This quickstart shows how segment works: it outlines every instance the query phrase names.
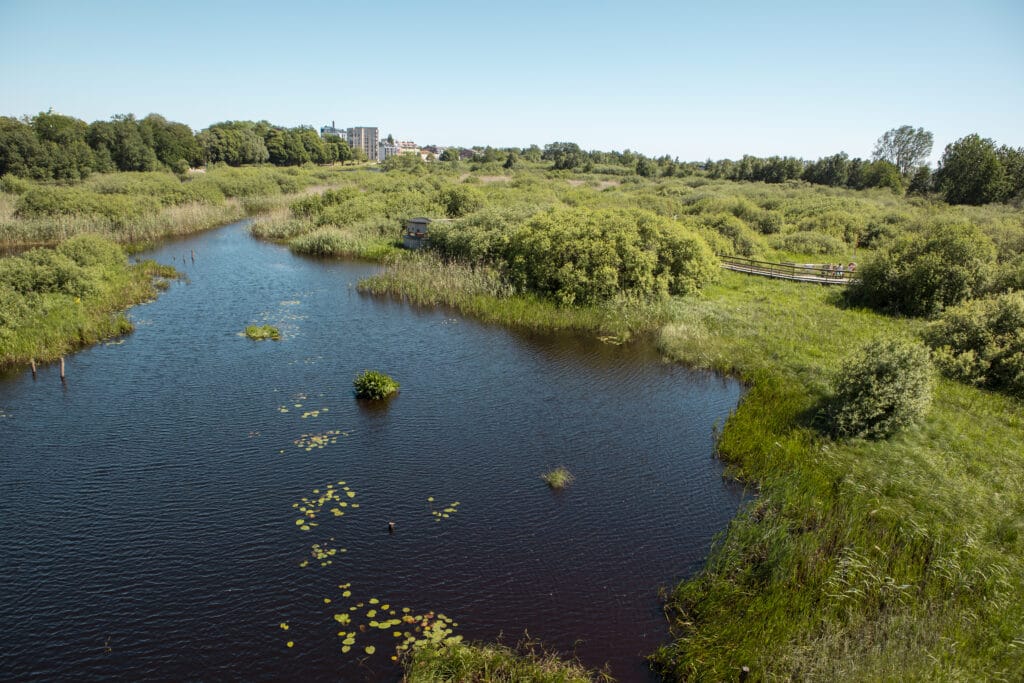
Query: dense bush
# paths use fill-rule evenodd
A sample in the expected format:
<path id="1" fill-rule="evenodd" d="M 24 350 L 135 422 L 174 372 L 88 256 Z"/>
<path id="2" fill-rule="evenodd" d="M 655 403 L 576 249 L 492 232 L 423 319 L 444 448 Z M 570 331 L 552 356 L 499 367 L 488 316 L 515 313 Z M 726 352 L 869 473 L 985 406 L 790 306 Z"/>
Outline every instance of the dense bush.
<path id="1" fill-rule="evenodd" d="M 533 291 L 552 297 L 561 304 L 590 304 L 608 300 L 620 292 L 643 297 L 657 297 L 691 292 L 711 280 L 716 272 L 715 258 L 702 239 L 677 223 L 646 211 L 579 209 L 553 209 L 536 216 L 510 234 L 504 257 L 506 274 L 513 286 L 522 291 Z"/>
<path id="2" fill-rule="evenodd" d="M 884 438 L 922 418 L 930 407 L 932 395 L 932 366 L 927 349 L 922 344 L 893 339 L 872 341 L 844 363 L 835 380 L 837 389 L 826 411 L 829 430 L 837 436 L 863 438 Z"/>
<path id="3" fill-rule="evenodd" d="M 476 188 L 464 185 L 459 185 L 446 188 L 441 191 L 439 197 L 439 202 L 444 208 L 447 216 L 454 218 L 461 217 L 479 209 L 483 204 L 483 194 Z"/>
<path id="4" fill-rule="evenodd" d="M 366 370 L 354 379 L 353 384 L 355 392 L 357 398 L 376 400 L 386 399 L 398 391 L 400 387 L 399 383 L 389 376 L 378 371 Z"/>
<path id="5" fill-rule="evenodd" d="M 860 280 L 848 289 L 851 302 L 894 313 L 919 316 L 933 315 L 983 291 L 994 264 L 995 250 L 990 240 L 971 225 L 961 224 L 936 225 L 924 232 L 903 235 L 886 245 L 862 267 Z"/>
<path id="6" fill-rule="evenodd" d="M 82 296 L 94 291 L 94 279 L 90 273 L 68 256 L 51 249 L 39 248 L 30 250 L 19 256 L 0 259 L 0 287 L 7 287 L 21 295 L 52 293 L 59 293 L 74 296 Z"/>
<path id="7" fill-rule="evenodd" d="M 98 266 L 102 267 L 115 266 L 126 263 L 126 256 L 124 250 L 118 245 L 110 241 L 94 235 L 79 235 L 68 240 L 59 245 L 56 250 L 58 254 L 65 255 L 79 265 L 85 267 Z"/>
<path id="8" fill-rule="evenodd" d="M 935 361 L 943 372 L 960 380 L 994 389 L 1002 389 L 1019 396 L 1024 396 L 1024 292 L 1017 291 L 986 298 L 968 301 L 944 311 L 940 318 L 929 326 L 925 334 L 925 340 L 934 350 Z"/>
<path id="9" fill-rule="evenodd" d="M 785 251 L 798 254 L 818 255 L 842 253 L 846 246 L 842 240 L 831 235 L 814 232 L 795 232 L 776 238 L 774 244 L 779 248 Z"/>
<path id="10" fill-rule="evenodd" d="M 764 249 L 764 243 L 760 235 L 752 230 L 740 219 L 731 214 L 723 213 L 700 216 L 701 223 L 708 229 L 712 230 L 729 240 L 731 246 L 727 253 L 749 257 Z"/>

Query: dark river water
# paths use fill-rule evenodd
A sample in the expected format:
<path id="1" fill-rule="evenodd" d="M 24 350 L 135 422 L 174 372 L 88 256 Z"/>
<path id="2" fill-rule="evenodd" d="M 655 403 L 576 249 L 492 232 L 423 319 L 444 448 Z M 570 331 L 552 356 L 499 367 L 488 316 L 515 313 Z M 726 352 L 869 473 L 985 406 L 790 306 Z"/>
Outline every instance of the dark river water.
<path id="1" fill-rule="evenodd" d="M 667 364 L 643 346 L 617 347 L 574 336 L 530 335 L 478 324 L 443 310 L 424 310 L 358 293 L 354 285 L 377 266 L 299 258 L 282 247 L 254 241 L 240 223 L 161 247 L 146 255 L 182 268 L 190 279 L 129 313 L 138 329 L 121 342 L 99 345 L 67 358 L 67 385 L 62 387 L 55 365 L 0 378 L 0 680 L 397 680 L 396 645 L 444 627 L 469 640 L 520 641 L 527 635 L 626 681 L 651 680 L 644 658 L 669 636 L 657 593 L 698 569 L 714 537 L 735 513 L 742 493 L 724 482 L 712 451 L 713 423 L 723 421 L 742 393 L 737 382 Z M 365 368 L 384 370 L 402 383 L 399 395 L 376 409 L 352 398 L 352 378 Z M 283 341 L 252 342 L 239 333 L 253 322 L 278 325 Z M 575 474 L 573 486 L 556 494 L 539 477 L 558 464 Z"/>

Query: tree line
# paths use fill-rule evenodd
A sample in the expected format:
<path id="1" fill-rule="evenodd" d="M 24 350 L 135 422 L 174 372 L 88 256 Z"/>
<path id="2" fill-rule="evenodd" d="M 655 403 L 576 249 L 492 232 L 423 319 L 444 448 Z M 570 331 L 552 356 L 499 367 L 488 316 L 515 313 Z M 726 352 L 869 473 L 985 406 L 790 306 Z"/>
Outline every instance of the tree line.
<path id="1" fill-rule="evenodd" d="M 544 146 L 497 148 L 475 146 L 469 159 L 478 164 L 498 164 L 512 170 L 521 159 L 534 163 L 551 162 L 551 169 L 653 177 L 687 176 L 701 171 L 713 179 L 775 183 L 800 180 L 814 184 L 855 189 L 887 188 L 899 194 L 938 194 L 950 204 L 981 204 L 1024 200 L 1024 147 L 997 146 L 993 140 L 972 133 L 947 146 L 935 172 L 925 163 L 932 150 L 933 134 L 921 128 L 902 126 L 886 132 L 878 139 L 871 159 L 851 158 L 844 152 L 810 161 L 788 156 L 758 157 L 746 155 L 737 161 L 726 159 L 701 163 L 683 162 L 665 155 L 654 158 L 632 151 L 585 151 L 573 142 L 554 142 Z M 310 126 L 286 128 L 263 121 L 227 121 L 214 124 L 195 134 L 190 127 L 153 113 L 140 120 L 129 114 L 91 123 L 50 111 L 24 118 L 0 117 L 0 176 L 9 174 L 43 180 L 78 181 L 95 172 L 172 170 L 181 173 L 193 166 L 220 162 L 230 166 L 269 163 L 279 167 L 366 160 L 365 153 L 333 135 L 323 138 Z M 464 155 L 454 146 L 439 154 L 441 161 L 457 164 Z"/>
<path id="2" fill-rule="evenodd" d="M 350 149 L 346 141 L 335 137 L 322 138 L 312 127 L 285 128 L 265 122 L 233 121 L 217 123 L 195 134 L 187 124 L 170 121 L 155 113 L 138 120 L 131 114 L 114 116 L 108 121 L 85 121 L 50 111 L 28 118 L 0 117 L 0 176 L 8 174 L 42 180 L 79 181 L 94 173 L 169 170 L 182 173 L 190 167 L 211 163 L 224 163 L 231 166 L 265 163 L 281 166 L 295 166 L 307 163 L 326 164 L 337 162 L 365 160 L 365 152 Z"/>

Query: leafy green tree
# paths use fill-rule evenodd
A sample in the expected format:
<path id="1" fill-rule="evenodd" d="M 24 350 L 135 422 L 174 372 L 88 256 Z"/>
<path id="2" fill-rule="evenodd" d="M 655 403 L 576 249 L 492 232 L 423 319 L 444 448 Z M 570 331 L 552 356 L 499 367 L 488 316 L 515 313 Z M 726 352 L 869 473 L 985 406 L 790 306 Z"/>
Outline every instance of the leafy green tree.
<path id="1" fill-rule="evenodd" d="M 509 151 L 507 155 L 506 159 L 502 167 L 510 170 L 515 168 L 518 163 L 519 157 L 517 153 L 513 151 Z"/>
<path id="2" fill-rule="evenodd" d="M 585 155 L 576 143 L 555 142 L 545 146 L 542 158 L 544 160 L 552 161 L 554 169 L 574 169 L 582 165 L 585 160 Z"/>
<path id="3" fill-rule="evenodd" d="M 1002 145 L 996 152 L 1004 169 L 1005 181 L 1003 194 L 1005 199 L 1024 199 L 1024 148 L 1014 148 Z"/>
<path id="4" fill-rule="evenodd" d="M 837 388 L 827 410 L 828 423 L 831 431 L 838 436 L 860 438 L 884 438 L 925 417 L 931 404 L 933 384 L 933 369 L 927 349 L 919 343 L 896 339 L 881 339 L 868 344 L 845 362 L 834 380 Z"/>
<path id="5" fill-rule="evenodd" d="M 182 123 L 172 122 L 157 114 L 150 114 L 139 122 L 140 131 L 145 142 L 152 147 L 158 160 L 169 168 L 180 167 L 183 162 L 189 166 L 196 165 L 202 161 L 202 154 L 193 132 L 190 127 Z"/>
<path id="6" fill-rule="evenodd" d="M 930 168 L 926 165 L 920 165 L 913 175 L 907 189 L 907 194 L 926 195 L 931 191 L 932 185 L 932 174 Z"/>
<path id="7" fill-rule="evenodd" d="M 921 128 L 914 129 L 911 125 L 905 125 L 885 132 L 877 141 L 873 154 L 874 161 L 887 161 L 895 166 L 901 175 L 908 175 L 913 169 L 926 161 L 931 152 L 933 144 L 933 137 L 932 133 Z"/>
<path id="8" fill-rule="evenodd" d="M 902 177 L 897 167 L 893 164 L 885 160 L 876 160 L 863 166 L 859 175 L 859 189 L 876 188 L 887 188 L 898 194 L 902 195 L 904 190 Z"/>
<path id="9" fill-rule="evenodd" d="M 443 151 L 440 156 L 440 161 L 444 162 L 457 163 L 460 158 L 460 153 L 458 147 L 450 147 Z"/>
<path id="10" fill-rule="evenodd" d="M 1003 199 L 1005 170 L 992 140 L 972 134 L 947 145 L 935 176 L 937 187 L 948 203 L 979 205 Z"/>
<path id="11" fill-rule="evenodd" d="M 657 175 L 658 167 L 656 163 L 647 157 L 640 157 L 636 163 L 636 173 L 643 177 L 652 177 Z"/>
<path id="12" fill-rule="evenodd" d="M 836 187 L 845 186 L 850 178 L 850 161 L 848 156 L 844 151 L 831 156 L 822 158 L 808 164 L 803 171 L 802 178 L 811 183 Z"/>
<path id="13" fill-rule="evenodd" d="M 46 177 L 41 174 L 43 167 L 43 150 L 35 133 L 30 125 L 11 117 L 0 117 L 0 175 L 10 174 L 27 177 Z"/>

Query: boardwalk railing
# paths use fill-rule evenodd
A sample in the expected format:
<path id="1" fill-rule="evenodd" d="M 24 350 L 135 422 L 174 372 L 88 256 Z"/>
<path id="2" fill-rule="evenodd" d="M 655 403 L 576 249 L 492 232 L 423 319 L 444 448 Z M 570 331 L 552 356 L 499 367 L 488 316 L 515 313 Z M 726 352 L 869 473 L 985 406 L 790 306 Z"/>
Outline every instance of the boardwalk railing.
<path id="1" fill-rule="evenodd" d="M 829 264 L 812 264 L 780 263 L 764 261 L 735 256 L 719 255 L 722 267 L 730 270 L 769 277 L 823 284 L 847 284 L 856 278 L 854 272 L 850 272 L 847 266 L 843 266 L 838 270 L 832 269 Z"/>

